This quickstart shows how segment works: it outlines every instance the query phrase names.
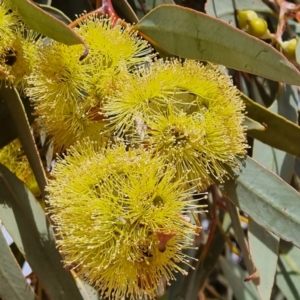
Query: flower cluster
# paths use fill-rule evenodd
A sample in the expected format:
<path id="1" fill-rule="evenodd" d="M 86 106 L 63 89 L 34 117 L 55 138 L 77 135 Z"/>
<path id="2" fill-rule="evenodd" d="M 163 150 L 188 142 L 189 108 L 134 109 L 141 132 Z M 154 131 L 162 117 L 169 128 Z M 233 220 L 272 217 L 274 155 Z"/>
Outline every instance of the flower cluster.
<path id="1" fill-rule="evenodd" d="M 190 246 L 197 227 L 184 218 L 183 214 L 198 207 L 180 181 L 174 181 L 175 168 L 170 165 L 165 165 L 158 156 L 154 156 L 148 151 L 141 149 L 126 150 L 125 146 L 121 144 L 104 149 L 89 141 L 71 148 L 67 156 L 59 161 L 53 173 L 56 179 L 49 185 L 51 212 L 57 225 L 58 235 L 62 237 L 58 242 L 65 257 L 65 264 L 74 266 L 80 275 L 90 283 L 99 288 L 104 297 L 111 297 L 115 299 L 121 299 L 127 295 L 135 299 L 142 296 L 154 297 L 156 288 L 161 282 L 162 275 L 168 280 L 174 279 L 173 272 L 186 272 L 178 266 L 179 261 L 188 263 L 188 259 L 181 251 Z"/>
<path id="2" fill-rule="evenodd" d="M 36 197 L 40 197 L 40 191 L 37 183 L 28 161 L 25 155 L 22 150 L 20 142 L 18 138 L 1 149 L 0 150 L 0 163 L 7 167 L 10 171 L 14 173 L 31 191 Z"/>
<path id="3" fill-rule="evenodd" d="M 227 175 L 227 169 L 239 167 L 235 159 L 245 155 L 246 144 L 243 124 L 244 106 L 229 78 L 216 66 L 190 60 L 158 59 L 151 46 L 127 25 L 117 20 L 91 14 L 82 18 L 75 30 L 86 42 L 90 50 L 89 55 L 81 61 L 82 45 L 68 46 L 46 38 L 40 38 L 20 23 L 15 12 L 8 8 L 8 0 L 0 0 L 0 33 L 7 37 L 5 42 L 0 41 L 0 75 L 9 83 L 19 87 L 31 100 L 39 123 L 51 138 L 56 150 L 66 155 L 57 159 L 48 188 L 49 196 L 49 211 L 57 229 L 58 245 L 63 256 L 65 265 L 72 268 L 86 281 L 99 290 L 102 297 L 118 300 L 126 297 L 152 299 L 163 278 L 169 283 L 177 272 L 186 273 L 178 264 L 182 262 L 189 265 L 189 259 L 182 250 L 191 247 L 195 236 L 200 230 L 189 217 L 191 212 L 199 213 L 201 206 L 197 200 L 193 200 L 193 193 L 202 192 L 215 181 L 222 182 Z"/>
<path id="4" fill-rule="evenodd" d="M 39 34 L 25 27 L 18 17 L 16 10 L 12 9 L 9 0 L 0 0 L 0 37 L 1 35 L 0 44 L 0 80 L 4 80 L 7 85 L 12 85 L 23 90 L 26 85 L 26 77 L 31 73 L 38 51 L 38 44 L 37 42 Z"/>

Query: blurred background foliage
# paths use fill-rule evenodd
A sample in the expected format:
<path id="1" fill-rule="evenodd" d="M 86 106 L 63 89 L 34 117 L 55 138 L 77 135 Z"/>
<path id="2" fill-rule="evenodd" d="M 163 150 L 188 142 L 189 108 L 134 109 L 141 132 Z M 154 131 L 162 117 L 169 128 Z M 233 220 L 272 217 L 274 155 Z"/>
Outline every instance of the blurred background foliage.
<path id="1" fill-rule="evenodd" d="M 249 144 L 248 157 L 244 164 L 240 175 L 222 185 L 215 184 L 208 189 L 207 212 L 198 216 L 203 228 L 196 242 L 199 250 L 189 250 L 189 255 L 198 259 L 191 263 L 193 268 L 187 276 L 177 274 L 177 281 L 157 292 L 157 299 L 164 300 L 228 299 L 247 300 L 254 299 L 295 300 L 300 299 L 300 164 L 299 90 L 300 76 L 298 70 L 300 62 L 300 48 L 298 41 L 300 33 L 300 7 L 298 1 L 270 0 L 209 0 L 205 1 L 195 0 L 176 1 L 166 0 L 113 0 L 113 6 L 118 16 L 129 23 L 138 23 L 134 26 L 155 46 L 162 56 L 171 55 L 213 62 L 225 66 L 224 71 L 230 75 L 241 93 L 247 109 L 247 136 Z M 0 159 L 1 163 L 7 166 L 0 165 L 0 219 L 12 238 L 9 245 L 0 230 L 0 296 L 2 300 L 29 299 L 77 299 L 94 300 L 99 299 L 96 291 L 62 266 L 61 257 L 55 246 L 53 230 L 44 212 L 45 187 L 53 156 L 53 149 L 42 129 L 36 134 L 34 118 L 29 99 L 2 85 L 0 92 L 0 151 L 4 152 L 8 144 L 19 139 L 23 145 L 18 147 L 18 160 L 23 164 L 29 162 L 39 187 L 25 186 L 28 174 L 20 174 L 21 166 L 11 166 Z M 90 12 L 102 6 L 101 1 L 77 0 L 41 0 L 35 2 L 54 17 L 68 24 L 83 12 Z M 257 28 L 250 18 L 243 29 L 237 14 L 250 10 L 256 12 L 256 18 L 265 21 L 268 30 Z M 195 48 L 193 43 L 200 40 L 209 51 L 205 52 Z M 147 19 L 160 26 L 158 32 L 146 24 Z M 169 30 L 175 35 L 178 45 L 168 40 Z M 179 6 L 166 6 L 159 10 L 151 11 L 161 4 L 175 4 Z M 196 33 L 193 21 L 200 25 L 201 31 Z M 179 18 L 188 25 L 181 31 Z M 27 265 L 26 279 L 20 269 Z M 205 15 L 181 8 L 191 8 Z M 242 34 L 234 28 L 240 28 L 247 32 Z M 214 22 L 217 18 L 229 24 Z M 265 40 L 259 42 L 255 35 Z M 265 26 L 260 20 L 257 26 Z M 24 182 L 18 181 L 14 173 Z"/>

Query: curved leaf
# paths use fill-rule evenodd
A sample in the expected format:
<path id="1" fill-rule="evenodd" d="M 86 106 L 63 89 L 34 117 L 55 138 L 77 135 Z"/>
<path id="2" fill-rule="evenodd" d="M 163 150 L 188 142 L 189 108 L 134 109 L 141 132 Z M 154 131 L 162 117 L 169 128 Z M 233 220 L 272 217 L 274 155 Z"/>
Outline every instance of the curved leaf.
<path id="1" fill-rule="evenodd" d="M 25 300 L 34 300 L 38 299 L 24 277 L 21 270 L 10 249 L 6 242 L 6 241 L 0 228 L 0 255 L 1 259 L 0 268 L 0 296 L 4 299 Z"/>
<path id="2" fill-rule="evenodd" d="M 298 247 L 300 247 L 300 194 L 276 175 L 263 167 L 250 157 L 247 157 L 243 164 L 239 175 L 233 180 L 227 180 L 223 186 L 223 191 L 234 204 L 246 213 L 257 223 L 266 229 L 272 232 L 283 239 L 291 242 Z"/>
<path id="3" fill-rule="evenodd" d="M 0 94 L 0 148 L 1 148 L 5 146 L 16 138 L 18 137 L 18 135 L 16 127 L 12 119 L 11 115 L 7 106 L 4 100 Z M 32 106 L 31 106 L 28 98 L 23 98 L 22 101 L 23 104 L 30 124 L 33 122 L 34 118 L 32 114 L 33 110 Z"/>
<path id="4" fill-rule="evenodd" d="M 233 293 L 236 299 L 241 300 L 256 300 L 261 299 L 252 281 L 244 282 L 244 280 L 247 276 L 246 273 L 239 265 L 235 264 L 232 262 L 227 260 L 222 256 L 221 255 L 220 260 L 221 268 L 233 291 Z"/>
<path id="5" fill-rule="evenodd" d="M 69 45 L 81 44 L 86 48 L 81 58 L 82 60 L 88 53 L 88 48 L 83 39 L 74 31 L 65 24 L 44 11 L 39 7 L 28 0 L 10 0 L 18 9 L 18 11 L 21 15 L 25 23 L 29 26 L 34 30 L 42 34 L 59 42 Z"/>
<path id="6" fill-rule="evenodd" d="M 278 268 L 276 278 L 276 282 L 278 286 L 286 298 L 287 299 L 294 299 L 296 300 L 300 298 L 300 249 L 293 246 L 281 240 L 280 247 L 280 251 L 282 252 L 279 257 Z"/>
<path id="7" fill-rule="evenodd" d="M 72 22 L 70 18 L 67 17 L 64 13 L 57 9 L 51 6 L 47 5 L 41 5 L 43 4 L 39 5 L 43 10 L 51 15 L 57 19 L 65 23 L 66 24 L 70 24 Z"/>
<path id="8" fill-rule="evenodd" d="M 119 15 L 118 10 L 119 9 L 127 20 L 132 23 L 137 23 L 139 20 L 132 8 L 127 1 L 128 0 L 113 0 L 113 5 L 116 10 L 118 15 L 121 17 L 121 15 Z"/>
<path id="9" fill-rule="evenodd" d="M 278 256 L 279 244 L 280 239 L 260 226 L 250 218 L 249 219 L 248 230 L 249 244 L 251 256 L 254 262 L 259 274 L 259 283 L 257 286 L 258 291 L 262 299 L 265 300 L 271 299 L 271 294 L 273 287 L 275 276 Z"/>
<path id="10" fill-rule="evenodd" d="M 55 239 L 52 229 L 42 208 L 32 194 L 20 180 L 5 167 L 0 164 L 0 217 L 7 230 L 30 265 L 40 280 L 51 299 L 66 300 L 83 300 L 74 280 L 70 273 L 64 269 L 61 262 L 62 258 L 55 246 Z"/>
<path id="11" fill-rule="evenodd" d="M 0 88 L 0 96 L 4 99 L 9 110 L 15 125 L 17 129 L 18 135 L 25 153 L 27 157 L 38 184 L 43 197 L 45 198 L 45 188 L 47 181 L 45 173 L 33 138 L 28 120 L 22 102 L 16 89 L 14 88 L 6 88 L 4 84 Z"/>
<path id="12" fill-rule="evenodd" d="M 187 58 L 208 61 L 215 63 L 224 65 L 231 68 L 259 75 L 276 81 L 280 81 L 296 85 L 300 85 L 300 74 L 296 68 L 280 53 L 272 47 L 264 42 L 243 32 L 224 22 L 193 10 L 173 5 L 163 5 L 156 8 L 139 21 L 133 28 L 139 31 L 147 38 L 148 37 L 157 45 L 165 51 L 171 54 Z"/>
<path id="13" fill-rule="evenodd" d="M 243 124 L 243 125 L 247 127 L 247 132 L 254 130 L 265 131 L 266 129 L 263 125 L 256 121 L 246 116 L 244 121 Z"/>
<path id="14" fill-rule="evenodd" d="M 77 1 L 71 0 L 62 0 L 64 1 L 58 0 L 52 0 L 51 6 L 56 8 L 63 12 L 65 14 L 72 20 L 76 19 L 76 15 L 82 14 L 84 11 L 89 12 L 93 10 L 92 6 L 89 0 L 75 0 Z"/>
<path id="15" fill-rule="evenodd" d="M 253 154 L 252 156 L 256 161 L 275 173 L 288 183 L 290 183 L 292 177 L 295 161 L 295 157 L 292 155 L 280 150 L 276 149 L 265 144 L 259 141 L 255 140 L 253 146 Z M 298 104 L 297 102 L 298 92 L 296 87 L 288 87 L 288 88 L 284 85 L 280 96 L 273 103 L 269 110 L 280 115 L 284 117 L 292 122 L 296 123 L 298 118 Z M 275 135 L 273 138 L 276 139 Z M 280 137 L 278 140 L 280 141 Z"/>
<path id="16" fill-rule="evenodd" d="M 241 93 L 241 97 L 245 104 L 248 117 L 264 125 L 267 127 L 265 131 L 261 131 L 255 130 L 248 132 L 248 135 L 268 145 L 296 156 L 300 157 L 300 148 L 298 142 L 300 139 L 300 127 L 294 123 L 279 115 L 272 112 L 261 105 L 256 103 L 245 95 Z M 297 101 L 296 95 L 294 93 L 292 87 L 286 86 L 287 91 L 293 99 L 293 101 Z"/>

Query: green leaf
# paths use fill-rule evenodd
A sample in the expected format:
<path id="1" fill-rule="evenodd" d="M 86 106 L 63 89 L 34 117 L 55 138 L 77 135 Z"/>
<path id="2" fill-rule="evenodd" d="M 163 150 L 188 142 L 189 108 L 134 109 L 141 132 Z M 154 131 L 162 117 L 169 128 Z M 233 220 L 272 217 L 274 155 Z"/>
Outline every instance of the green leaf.
<path id="1" fill-rule="evenodd" d="M 281 241 L 280 246 L 280 251 L 282 252 L 279 257 L 278 268 L 276 276 L 276 281 L 277 285 L 280 289 L 286 298 L 290 300 L 296 300 L 300 299 L 300 249 L 295 247 L 288 243 Z"/>
<path id="2" fill-rule="evenodd" d="M 249 217 L 248 232 L 250 251 L 251 255 L 259 274 L 259 283 L 257 287 L 259 293 L 262 299 L 265 300 L 271 299 L 271 294 L 274 283 L 275 276 L 278 256 L 279 244 L 280 239 L 260 226 Z"/>
<path id="3" fill-rule="evenodd" d="M 283 239 L 291 242 L 298 247 L 300 247 L 300 194 L 276 175 L 263 167 L 250 157 L 247 157 L 243 163 L 240 173 L 236 178 L 225 182 L 223 190 L 230 200 L 238 207 L 250 216 L 253 220 L 266 229 L 272 232 Z"/>
<path id="4" fill-rule="evenodd" d="M 132 23 L 137 23 L 139 20 L 137 16 L 127 1 L 128 0 L 113 0 L 113 5 L 116 10 L 119 9 L 127 20 Z M 120 14 L 119 16 L 121 17 Z"/>
<path id="5" fill-rule="evenodd" d="M 237 207 L 232 203 L 228 200 L 226 204 L 228 212 L 232 221 L 232 227 L 235 233 L 236 239 L 240 247 L 249 276 L 254 274 L 256 270 L 256 268 L 249 252 L 249 248 L 247 243 L 246 242 L 242 226 L 241 227 L 240 216 Z M 254 284 L 257 284 L 257 280 L 255 280 Z"/>
<path id="6" fill-rule="evenodd" d="M 228 280 L 231 288 L 232 288 L 235 298 L 239 300 L 256 300 L 261 299 L 252 281 L 244 282 L 244 280 L 247 276 L 246 274 L 241 268 L 240 266 L 231 262 L 227 260 L 223 257 L 221 255 L 220 259 L 221 267 L 226 279 Z M 265 300 L 267 299 L 262 299 Z"/>
<path id="7" fill-rule="evenodd" d="M 82 298 L 74 280 L 70 273 L 64 269 L 61 262 L 62 258 L 55 246 L 55 240 L 53 232 L 48 220 L 42 208 L 32 194 L 20 180 L 5 167 L 0 164 L 0 218 L 20 250 L 38 277 L 42 284 L 50 299 L 69 300 L 81 300 Z"/>
<path id="8" fill-rule="evenodd" d="M 89 12 L 93 10 L 93 8 L 89 0 L 75 0 L 77 1 L 71 0 L 62 0 L 64 1 L 58 0 L 52 0 L 51 6 L 56 8 L 63 12 L 65 14 L 72 20 L 76 19 L 75 15 L 78 15 L 83 13 L 84 11 Z"/>
<path id="9" fill-rule="evenodd" d="M 64 13 L 57 9 L 51 6 L 47 5 L 39 5 L 43 10 L 57 19 L 61 21 L 66 24 L 70 24 L 72 22 L 70 18 L 67 17 Z"/>
<path id="10" fill-rule="evenodd" d="M 25 153 L 27 157 L 40 189 L 43 197 L 45 198 L 46 193 L 45 188 L 47 181 L 46 177 L 39 154 L 36 147 L 34 139 L 32 135 L 31 130 L 22 102 L 16 89 L 14 88 L 6 88 L 3 83 L 0 88 L 0 97 L 4 99 L 9 110 L 13 120 L 18 132 L 18 136 L 20 140 Z"/>
<path id="11" fill-rule="evenodd" d="M 253 153 L 252 157 L 258 162 L 262 164 L 262 165 L 275 173 L 288 183 L 290 183 L 292 177 L 295 161 L 295 157 L 292 155 L 280 150 L 276 149 L 265 144 L 255 139 L 253 146 Z M 292 122 L 296 123 L 298 118 L 298 100 L 297 102 L 298 92 L 295 86 L 287 89 L 284 84 L 280 97 L 274 101 L 272 105 L 269 109 L 271 112 L 279 114 Z M 282 141 L 274 136 L 273 137 L 274 139 L 278 139 L 280 143 Z"/>
<path id="12" fill-rule="evenodd" d="M 0 255 L 1 259 L 0 268 L 0 297 L 4 299 L 25 300 L 23 299 L 29 300 L 38 299 L 32 289 L 27 282 L 23 274 L 8 245 L 7 244 L 2 232 L 0 228 Z"/>
<path id="13" fill-rule="evenodd" d="M 259 75 L 276 81 L 280 81 L 296 85 L 300 85 L 300 74 L 296 68 L 279 52 L 269 45 L 231 26 L 224 22 L 193 10 L 173 5 L 163 5 L 154 9 L 143 18 L 134 27 L 134 29 L 140 31 L 144 36 L 149 38 L 157 45 L 165 51 L 173 55 L 193 59 L 202 60 L 224 65 L 231 68 Z"/>
<path id="14" fill-rule="evenodd" d="M 300 140 L 300 127 L 294 123 L 279 115 L 274 113 L 253 101 L 245 95 L 241 93 L 241 97 L 245 104 L 248 117 L 262 124 L 267 126 L 266 130 L 264 131 L 253 130 L 248 132 L 249 136 L 280 150 L 284 151 L 296 156 L 300 157 L 300 148 L 297 142 Z M 290 94 L 290 96 L 295 102 L 297 99 L 294 93 L 294 88 L 285 85 L 286 94 Z"/>
<path id="15" fill-rule="evenodd" d="M 13 121 L 8 108 L 4 100 L 0 94 L 0 148 L 1 148 L 5 146 L 12 141 L 18 137 L 18 135 L 16 127 Z M 28 98 L 23 98 L 22 101 L 30 124 L 33 122 L 34 118 L 32 115 L 33 109 L 31 106 Z"/>
<path id="16" fill-rule="evenodd" d="M 243 125 L 247 127 L 247 132 L 254 130 L 264 131 L 266 129 L 263 125 L 256 121 L 246 116 L 244 121 L 243 124 Z"/>
<path id="17" fill-rule="evenodd" d="M 82 60 L 88 53 L 88 48 L 83 39 L 74 31 L 65 24 L 44 11 L 39 7 L 28 0 L 11 0 L 12 4 L 18 7 L 18 11 L 21 15 L 25 23 L 29 26 L 34 30 L 46 36 L 64 44 L 69 45 L 81 44 L 86 48 L 81 58 Z"/>

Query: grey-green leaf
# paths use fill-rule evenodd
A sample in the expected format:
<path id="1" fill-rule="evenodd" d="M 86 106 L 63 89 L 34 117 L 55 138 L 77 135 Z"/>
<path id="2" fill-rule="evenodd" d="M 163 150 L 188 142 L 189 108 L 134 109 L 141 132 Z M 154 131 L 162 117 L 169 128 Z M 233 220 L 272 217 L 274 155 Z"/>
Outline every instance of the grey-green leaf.
<path id="1" fill-rule="evenodd" d="M 21 271 L 21 270 L 10 249 L 6 242 L 0 227 L 0 255 L 1 259 L 0 268 L 0 296 L 2 299 L 27 300 L 38 300 L 32 289 L 27 282 Z"/>
<path id="2" fill-rule="evenodd" d="M 258 291 L 262 299 L 265 300 L 271 299 L 271 294 L 274 282 L 277 263 L 279 244 L 280 239 L 276 236 L 266 230 L 255 222 L 250 218 L 249 219 L 248 233 L 250 252 L 253 260 L 257 268 L 259 275 L 259 283 L 257 286 Z"/>
<path id="3" fill-rule="evenodd" d="M 63 12 L 51 6 L 47 5 L 41 5 L 43 4 L 39 5 L 43 10 L 51 15 L 57 19 L 61 21 L 66 24 L 69 24 L 73 21 L 71 19 L 66 16 Z"/>
<path id="4" fill-rule="evenodd" d="M 221 256 L 220 258 L 220 262 L 222 270 L 226 278 L 229 282 L 231 288 L 232 288 L 235 298 L 239 300 L 256 300 L 261 299 L 252 281 L 244 282 L 246 275 L 246 274 L 241 268 L 240 266 L 228 260 Z"/>
<path id="5" fill-rule="evenodd" d="M 34 30 L 46 36 L 64 44 L 69 45 L 82 44 L 85 49 L 83 54 L 81 58 L 82 60 L 88 53 L 88 48 L 83 39 L 74 31 L 65 24 L 44 11 L 36 5 L 28 0 L 10 0 L 18 9 L 18 11 L 21 15 L 25 23 L 29 26 Z"/>
<path id="6" fill-rule="evenodd" d="M 25 153 L 27 157 L 40 189 L 43 197 L 45 198 L 45 188 L 47 181 L 40 157 L 36 147 L 34 139 L 32 135 L 31 130 L 25 110 L 23 104 L 17 91 L 15 88 L 7 88 L 3 83 L 0 88 L 0 97 L 5 100 L 7 106 L 13 120 L 18 133 L 18 136 L 20 140 Z"/>
<path id="7" fill-rule="evenodd" d="M 247 127 L 247 132 L 254 130 L 256 130 L 263 131 L 267 129 L 263 126 L 263 125 L 256 121 L 246 116 L 244 121 L 243 124 L 243 125 Z"/>
<path id="8" fill-rule="evenodd" d="M 241 93 L 241 97 L 244 102 L 246 106 L 246 110 L 250 118 L 266 126 L 266 131 L 253 130 L 248 132 L 249 136 L 250 136 L 264 143 L 280 150 L 282 150 L 296 156 L 300 157 L 300 148 L 297 142 L 300 140 L 300 127 L 294 123 L 256 103 L 249 98 L 245 95 Z M 297 101 L 292 87 L 288 86 L 284 86 L 287 89 L 286 94 L 290 93 L 294 101 Z"/>
<path id="9" fill-rule="evenodd" d="M 283 239 L 291 242 L 298 247 L 300 247 L 300 194 L 276 175 L 263 167 L 251 158 L 247 156 L 241 167 L 240 174 L 234 179 L 226 181 L 223 187 L 223 191 L 234 204 L 250 216 L 253 220 L 266 229 L 272 232 Z"/>
<path id="10" fill-rule="evenodd" d="M 300 85 L 300 74 L 296 68 L 280 53 L 272 47 L 264 42 L 243 32 L 224 22 L 193 10 L 173 5 L 163 5 L 156 8 L 149 13 L 136 24 L 134 28 L 153 41 L 155 45 L 172 55 L 193 59 L 202 60 L 224 65 L 231 68 L 259 75 L 276 81 L 280 81 L 296 85 Z"/>
<path id="11" fill-rule="evenodd" d="M 62 258 L 55 246 L 55 240 L 53 232 L 48 220 L 42 208 L 32 194 L 21 181 L 5 167 L 0 164 L 0 217 L 7 230 L 41 282 L 46 292 L 51 298 L 57 300 L 82 300 L 81 296 L 74 279 L 69 272 L 64 269 L 61 262 Z"/>

